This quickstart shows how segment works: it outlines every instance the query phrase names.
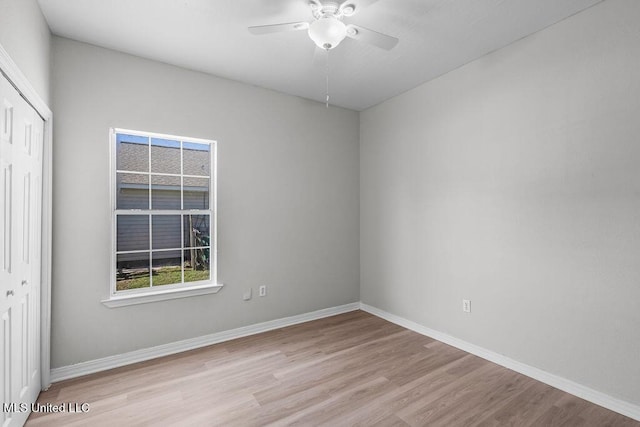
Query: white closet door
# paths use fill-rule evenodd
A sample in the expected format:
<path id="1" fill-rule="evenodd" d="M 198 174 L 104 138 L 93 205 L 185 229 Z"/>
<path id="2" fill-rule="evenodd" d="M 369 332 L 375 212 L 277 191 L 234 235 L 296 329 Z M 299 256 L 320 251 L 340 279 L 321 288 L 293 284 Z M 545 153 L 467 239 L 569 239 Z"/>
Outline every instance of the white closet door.
<path id="1" fill-rule="evenodd" d="M 31 405 L 36 399 L 40 390 L 40 295 L 41 219 L 43 121 L 38 115 L 17 92 L 4 76 L 0 75 L 0 307 L 0 376 L 2 380 L 2 403 L 11 405 L 3 408 L 0 420 L 2 426 L 20 426 L 25 422 Z"/>

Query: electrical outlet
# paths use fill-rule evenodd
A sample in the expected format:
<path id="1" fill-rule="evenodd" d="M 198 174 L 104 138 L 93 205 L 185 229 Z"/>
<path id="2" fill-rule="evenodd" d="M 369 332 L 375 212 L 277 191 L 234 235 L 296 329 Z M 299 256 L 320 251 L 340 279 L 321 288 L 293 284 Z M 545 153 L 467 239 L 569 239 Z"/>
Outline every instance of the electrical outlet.
<path id="1" fill-rule="evenodd" d="M 259 288 L 259 296 L 261 297 L 265 297 L 267 293 L 266 285 L 261 285 Z"/>
<path id="2" fill-rule="evenodd" d="M 243 295 L 243 300 L 246 301 L 251 300 L 252 296 L 252 288 L 250 288 L 244 292 Z"/>
<path id="3" fill-rule="evenodd" d="M 469 313 L 471 312 L 471 308 L 470 304 L 471 304 L 470 300 L 464 300 L 463 298 L 463 312 Z"/>

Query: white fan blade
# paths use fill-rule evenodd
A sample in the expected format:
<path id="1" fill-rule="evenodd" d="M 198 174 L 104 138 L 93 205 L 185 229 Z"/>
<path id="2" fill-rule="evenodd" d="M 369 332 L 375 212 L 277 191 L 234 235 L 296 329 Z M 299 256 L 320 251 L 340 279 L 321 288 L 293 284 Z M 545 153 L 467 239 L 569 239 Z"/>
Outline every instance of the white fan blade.
<path id="1" fill-rule="evenodd" d="M 399 41 L 397 38 L 380 33 L 366 28 L 351 24 L 347 25 L 347 36 L 355 40 L 362 41 L 376 46 L 386 50 L 390 50 L 396 46 Z"/>
<path id="2" fill-rule="evenodd" d="M 254 26 L 248 28 L 251 33 L 255 35 L 259 35 L 280 32 L 295 31 L 302 30 L 306 30 L 310 27 L 308 22 L 295 22 L 293 23 L 274 24 L 270 25 Z"/>

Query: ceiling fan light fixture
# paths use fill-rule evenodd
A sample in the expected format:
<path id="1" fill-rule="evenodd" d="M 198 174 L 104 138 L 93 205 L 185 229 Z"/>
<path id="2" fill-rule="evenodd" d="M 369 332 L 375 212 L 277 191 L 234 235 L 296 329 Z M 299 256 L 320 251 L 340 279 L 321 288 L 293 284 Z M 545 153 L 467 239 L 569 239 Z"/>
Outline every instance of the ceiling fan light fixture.
<path id="1" fill-rule="evenodd" d="M 347 30 L 345 24 L 334 16 L 325 16 L 311 23 L 308 30 L 309 36 L 315 43 L 320 48 L 328 50 L 335 48 L 347 36 Z"/>

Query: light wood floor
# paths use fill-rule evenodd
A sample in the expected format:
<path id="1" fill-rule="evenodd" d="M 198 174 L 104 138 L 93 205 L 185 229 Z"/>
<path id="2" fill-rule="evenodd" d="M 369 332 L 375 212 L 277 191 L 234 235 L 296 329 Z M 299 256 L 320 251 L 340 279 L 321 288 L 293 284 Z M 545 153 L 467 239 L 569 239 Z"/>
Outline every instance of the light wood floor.
<path id="1" fill-rule="evenodd" d="M 85 414 L 31 414 L 27 426 L 120 426 L 153 425 L 210 426 L 315 425 L 340 426 L 352 425 L 373 426 L 487 426 L 491 425 L 540 426 L 640 426 L 637 422 L 467 353 L 405 329 L 363 312 L 357 311 L 228 342 L 184 353 L 55 384 L 39 398 L 39 403 L 89 402 L 91 410 Z"/>

